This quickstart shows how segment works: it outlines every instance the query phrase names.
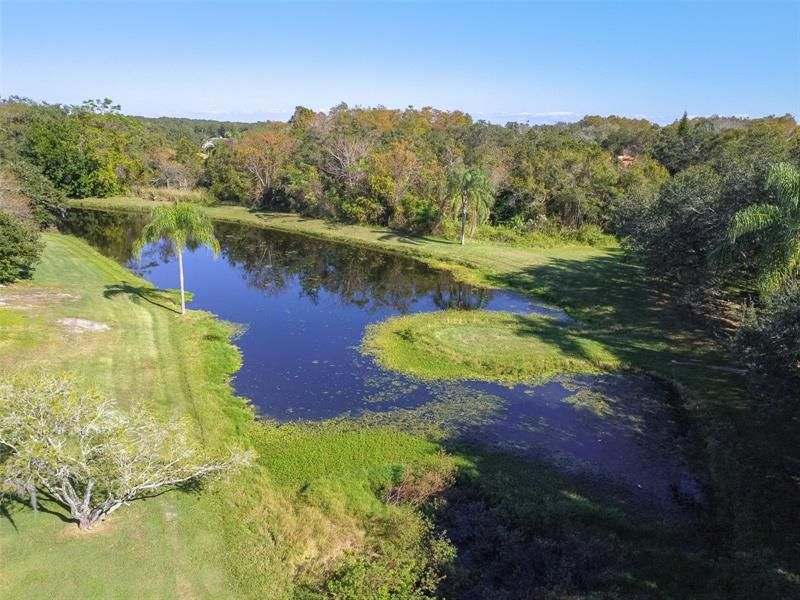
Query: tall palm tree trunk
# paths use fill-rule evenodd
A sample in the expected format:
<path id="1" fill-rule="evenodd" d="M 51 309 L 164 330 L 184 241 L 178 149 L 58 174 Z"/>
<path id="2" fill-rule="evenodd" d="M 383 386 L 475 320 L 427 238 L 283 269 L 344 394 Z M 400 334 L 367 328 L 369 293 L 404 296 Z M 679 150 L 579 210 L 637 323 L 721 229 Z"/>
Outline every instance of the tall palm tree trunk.
<path id="1" fill-rule="evenodd" d="M 461 243 L 462 247 L 465 243 L 465 238 L 467 215 L 467 201 L 466 196 L 462 196 L 461 215 Z"/>
<path id="2" fill-rule="evenodd" d="M 179 271 L 180 288 L 181 298 L 181 315 L 185 314 L 185 302 L 184 279 L 183 263 L 182 256 L 183 252 L 182 248 L 178 248 L 177 252 Z"/>

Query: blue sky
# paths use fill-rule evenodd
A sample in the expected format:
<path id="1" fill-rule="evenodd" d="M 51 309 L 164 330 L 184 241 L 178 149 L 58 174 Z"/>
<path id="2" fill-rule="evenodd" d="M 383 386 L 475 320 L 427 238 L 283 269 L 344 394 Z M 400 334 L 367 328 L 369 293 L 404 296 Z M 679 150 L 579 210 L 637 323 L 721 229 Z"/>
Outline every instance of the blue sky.
<path id="1" fill-rule="evenodd" d="M 126 113 L 240 119 L 285 118 L 297 104 L 325 110 L 343 100 L 351 105 L 401 107 L 410 105 L 465 110 L 478 118 L 540 122 L 575 119 L 585 114 L 641 116 L 668 123 L 686 110 L 691 115 L 724 114 L 758 116 L 789 113 L 800 115 L 800 2 L 779 3 L 671 2 L 366 3 L 196 3 L 192 2 L 14 3 L 0 0 L 0 96 L 16 94 L 50 102 L 75 103 L 90 97 L 112 97 Z"/>

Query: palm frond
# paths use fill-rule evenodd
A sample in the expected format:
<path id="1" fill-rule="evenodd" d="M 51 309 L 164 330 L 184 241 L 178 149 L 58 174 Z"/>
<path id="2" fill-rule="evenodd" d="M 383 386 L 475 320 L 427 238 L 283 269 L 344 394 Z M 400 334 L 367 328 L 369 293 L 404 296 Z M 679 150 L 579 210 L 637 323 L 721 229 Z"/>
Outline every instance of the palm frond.
<path id="1" fill-rule="evenodd" d="M 792 210 L 796 210 L 800 205 L 800 169 L 789 163 L 781 163 L 771 167 L 767 182 L 767 187 L 775 192 L 781 205 Z"/>
<path id="2" fill-rule="evenodd" d="M 770 247 L 769 251 L 762 256 L 757 283 L 758 288 L 762 295 L 769 296 L 783 287 L 786 283 L 800 274 L 800 238 L 795 236 L 785 238 L 781 242 Z"/>
<path id="3" fill-rule="evenodd" d="M 461 166 L 457 166 L 449 171 L 447 175 L 446 195 L 450 209 L 455 212 L 459 209 L 462 199 L 462 195 L 464 187 L 464 181 L 466 170 Z"/>
<path id="4" fill-rule="evenodd" d="M 474 232 L 475 226 L 480 223 L 485 223 L 488 218 L 490 208 L 494 200 L 491 182 L 483 171 L 476 167 L 467 168 L 463 165 L 459 164 L 448 172 L 446 191 L 446 199 L 453 213 L 465 209 L 465 216 L 469 214 L 470 228 L 470 236 Z"/>
<path id="5" fill-rule="evenodd" d="M 781 212 L 778 207 L 770 204 L 755 204 L 741 210 L 734 215 L 728 233 L 728 238 L 731 243 L 735 243 L 741 236 L 757 232 L 762 231 L 776 224 L 780 218 Z"/>
<path id="6" fill-rule="evenodd" d="M 175 219 L 179 230 L 185 233 L 185 240 L 198 244 L 205 245 L 212 249 L 215 256 L 219 254 L 220 248 L 218 241 L 214 234 L 213 224 L 204 210 L 194 204 L 186 203 L 180 203 L 175 205 Z"/>
<path id="7" fill-rule="evenodd" d="M 196 205 L 188 203 L 177 203 L 169 206 L 158 206 L 152 212 L 151 220 L 144 228 L 140 236 L 134 243 L 133 250 L 135 255 L 140 256 L 146 246 L 163 239 L 169 241 L 176 251 L 182 250 L 188 242 L 206 245 L 211 248 L 215 256 L 219 254 L 220 248 L 218 241 L 214 235 L 213 224 L 205 212 Z"/>

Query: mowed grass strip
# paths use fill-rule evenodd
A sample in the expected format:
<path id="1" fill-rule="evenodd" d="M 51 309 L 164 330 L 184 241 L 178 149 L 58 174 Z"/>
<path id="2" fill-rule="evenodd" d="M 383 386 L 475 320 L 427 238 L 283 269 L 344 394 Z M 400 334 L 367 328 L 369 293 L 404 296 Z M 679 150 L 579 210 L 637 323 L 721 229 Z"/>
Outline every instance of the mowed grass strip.
<path id="1" fill-rule="evenodd" d="M 0 296 L 6 306 L 0 307 L 0 371 L 18 369 L 56 373 L 67 370 L 129 410 L 143 404 L 169 418 L 187 418 L 210 443 L 221 444 L 223 434 L 233 443 L 235 404 L 230 394 L 214 396 L 205 360 L 185 360 L 190 351 L 215 360 L 214 378 L 224 385 L 226 375 L 238 367 L 238 353 L 228 342 L 228 328 L 206 313 L 194 312 L 182 321 L 174 309 L 173 293 L 164 291 L 161 306 L 143 299 L 155 289 L 74 237 L 45 233 L 46 247 L 33 280 L 2 288 Z M 0 520 L 0 555 L 3 563 L 0 596 L 12 598 L 221 597 L 235 586 L 224 566 L 214 558 L 224 555 L 223 539 L 209 502 L 202 497 L 173 493 L 131 505 L 115 514 L 94 533 L 83 533 L 51 512 L 58 507 L 45 503 L 38 514 L 18 504 L 7 504 L 8 518 Z M 75 329 L 59 323 L 59 319 L 80 319 L 108 326 L 105 330 Z M 246 422 L 247 413 L 239 408 L 238 422 Z"/>
<path id="2" fill-rule="evenodd" d="M 579 326 L 565 324 L 540 315 L 479 311 L 448 311 L 395 317 L 369 327 L 361 347 L 385 367 L 424 379 L 472 379 L 513 383 L 533 380 L 559 373 L 593 372 L 620 367 L 619 361 L 598 342 L 584 337 Z"/>

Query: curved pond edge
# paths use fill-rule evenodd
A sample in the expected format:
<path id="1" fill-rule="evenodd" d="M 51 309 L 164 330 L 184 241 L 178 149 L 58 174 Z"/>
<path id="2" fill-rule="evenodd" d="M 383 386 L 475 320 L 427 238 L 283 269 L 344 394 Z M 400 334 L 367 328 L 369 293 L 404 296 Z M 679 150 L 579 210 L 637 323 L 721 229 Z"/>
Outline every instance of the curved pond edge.
<path id="1" fill-rule="evenodd" d="M 422 238 L 379 227 L 360 228 L 381 234 L 381 238 L 371 239 L 359 238 L 347 233 L 348 229 L 358 230 L 358 226 L 339 225 L 324 222 L 319 219 L 301 217 L 290 213 L 273 213 L 252 210 L 237 206 L 215 205 L 207 208 L 212 220 L 277 231 L 369 249 L 373 251 L 410 257 L 436 269 L 447 270 L 459 282 L 491 290 L 508 290 L 541 303 L 542 299 L 552 302 L 552 295 L 539 293 L 522 285 L 515 285 L 514 280 L 495 277 L 497 273 L 469 259 L 450 255 L 444 260 L 420 247 L 420 241 L 432 240 L 438 242 L 437 238 Z M 668 376 L 653 369 L 623 361 L 618 372 L 639 373 L 665 384 L 679 396 L 678 404 L 684 408 L 682 422 L 689 433 L 686 437 L 688 444 L 681 448 L 681 453 L 689 459 L 694 470 L 701 473 L 707 469 L 707 462 L 703 458 L 705 448 L 697 423 L 691 420 L 687 407 L 695 401 L 697 396 L 688 386 L 677 378 Z M 160 203 L 136 198 L 72 199 L 69 204 L 76 208 L 139 214 L 147 213 Z M 583 324 L 575 318 L 572 307 L 564 306 L 554 310 L 562 310 L 578 324 Z M 317 224 L 317 228 L 311 229 L 301 227 L 305 222 Z M 498 249 L 513 251 L 515 247 L 505 247 L 494 244 Z M 440 241 L 457 250 L 458 246 L 446 240 Z M 400 242 L 390 246 L 383 237 Z M 593 249 L 598 253 L 614 249 Z M 680 356 L 681 352 L 675 352 L 674 356 Z M 231 214 L 232 210 L 241 214 Z"/>

